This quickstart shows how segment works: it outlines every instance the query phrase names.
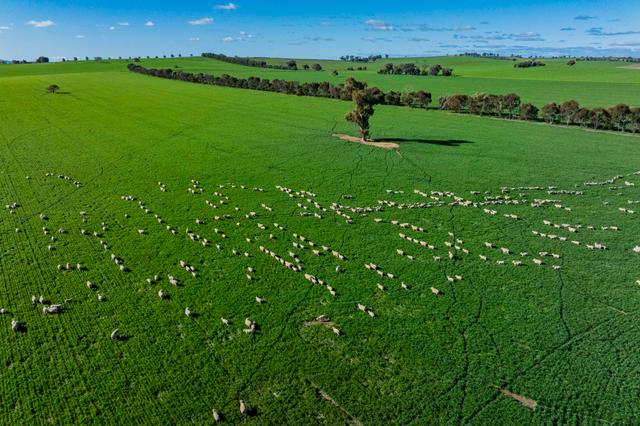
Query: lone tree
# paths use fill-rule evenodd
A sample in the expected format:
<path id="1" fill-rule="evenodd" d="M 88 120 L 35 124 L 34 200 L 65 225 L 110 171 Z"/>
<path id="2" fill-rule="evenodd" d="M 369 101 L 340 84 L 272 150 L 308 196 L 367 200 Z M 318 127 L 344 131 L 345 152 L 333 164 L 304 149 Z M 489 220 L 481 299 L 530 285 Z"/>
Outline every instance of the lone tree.
<path id="1" fill-rule="evenodd" d="M 51 94 L 56 94 L 60 89 L 59 85 L 53 84 L 49 86 L 48 85 L 47 92 Z"/>
<path id="2" fill-rule="evenodd" d="M 360 82 L 350 77 L 346 81 L 344 89 L 346 93 L 350 95 L 355 105 L 355 110 L 346 114 L 345 119 L 357 125 L 363 142 L 368 139 L 370 132 L 370 119 L 374 114 L 374 105 L 384 102 L 384 94 L 379 88 L 369 88 L 366 82 Z"/>

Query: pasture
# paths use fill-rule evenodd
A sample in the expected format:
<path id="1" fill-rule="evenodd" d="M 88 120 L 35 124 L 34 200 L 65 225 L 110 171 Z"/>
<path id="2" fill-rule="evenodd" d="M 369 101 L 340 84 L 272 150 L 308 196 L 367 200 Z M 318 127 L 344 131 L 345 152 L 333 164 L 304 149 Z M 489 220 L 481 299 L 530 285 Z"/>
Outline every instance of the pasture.
<path id="1" fill-rule="evenodd" d="M 398 142 L 400 150 L 385 150 L 335 139 L 333 133 L 355 133 L 343 116 L 353 106 L 346 102 L 206 86 L 152 78 L 127 72 L 124 61 L 106 64 L 76 63 L 0 67 L 0 306 L 1 424 L 131 423 L 207 424 L 214 408 L 231 423 L 276 424 L 582 423 L 625 422 L 639 416 L 638 318 L 640 206 L 640 141 L 638 137 L 393 107 L 378 107 L 372 122 L 375 137 Z M 611 75 L 592 70 L 573 80 L 559 65 L 537 70 L 515 70 L 502 80 L 485 64 L 465 77 L 445 78 L 378 76 L 373 70 L 353 75 L 387 90 L 409 87 L 438 91 L 516 91 L 526 100 L 542 103 L 572 97 L 591 105 L 635 101 L 632 95 L 640 80 L 640 73 L 604 63 L 579 64 L 569 74 L 590 67 L 611 67 Z M 185 70 L 273 78 L 345 80 L 327 73 L 275 71 L 241 67 L 201 58 L 143 60 L 143 66 L 179 66 Z M 46 315 L 30 297 L 42 295 L 47 304 L 62 304 L 62 313 Z M 64 94 L 46 95 L 45 87 L 57 83 Z M 252 416 L 239 416 L 240 399 L 252 409 Z M 12 331 L 12 318 L 24 325 L 21 331 Z M 456 74 L 466 67 L 450 60 Z M 549 71 L 554 79 L 533 76 Z M 122 339 L 110 338 L 116 328 Z"/>
<path id="2" fill-rule="evenodd" d="M 514 92 L 520 95 L 524 102 L 530 102 L 540 107 L 549 102 L 562 102 L 573 99 L 590 108 L 625 103 L 636 106 L 638 102 L 637 93 L 640 82 L 640 73 L 635 69 L 626 67 L 624 62 L 607 61 L 579 62 L 573 67 L 566 66 L 567 59 L 544 59 L 545 67 L 524 69 L 515 69 L 512 61 L 470 57 L 438 57 L 426 58 L 383 59 L 372 63 L 356 63 L 337 61 L 298 60 L 298 65 L 320 63 L 324 70 L 320 72 L 299 70 L 295 71 L 275 70 L 241 66 L 205 58 L 189 58 L 150 60 L 143 60 L 142 65 L 146 67 L 172 67 L 176 65 L 186 71 L 220 75 L 225 73 L 238 77 L 258 76 L 263 78 L 305 81 L 328 81 L 337 85 L 350 76 L 365 81 L 386 91 L 393 90 L 402 92 L 420 90 L 431 91 L 436 106 L 438 97 L 460 93 L 470 95 L 480 92 L 503 94 Z M 454 70 L 454 77 L 405 76 L 399 75 L 378 75 L 377 71 L 388 63 L 415 63 L 419 65 L 441 64 Z M 367 67 L 366 71 L 348 71 L 348 67 Z M 285 59 L 267 61 L 274 64 L 283 64 Z M 331 75 L 333 70 L 338 71 L 338 76 Z"/>

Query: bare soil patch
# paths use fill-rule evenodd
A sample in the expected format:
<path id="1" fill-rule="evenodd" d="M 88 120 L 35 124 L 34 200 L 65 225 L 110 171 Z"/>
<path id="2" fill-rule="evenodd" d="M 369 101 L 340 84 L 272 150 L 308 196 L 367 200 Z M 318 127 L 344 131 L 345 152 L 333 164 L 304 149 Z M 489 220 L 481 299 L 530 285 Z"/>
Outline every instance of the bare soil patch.
<path id="1" fill-rule="evenodd" d="M 522 404 L 524 406 L 532 410 L 535 410 L 537 406 L 537 401 L 534 400 L 511 392 L 505 389 L 500 389 L 501 393 L 506 396 L 515 400 Z"/>
<path id="2" fill-rule="evenodd" d="M 321 326 L 332 327 L 334 324 L 330 319 L 325 316 L 321 316 L 313 320 L 304 321 L 303 326 L 307 327 L 312 326 L 316 326 L 320 325 Z"/>
<path id="3" fill-rule="evenodd" d="M 352 142 L 384 149 L 399 149 L 399 144 L 393 142 L 377 141 L 362 141 L 362 139 L 350 135 L 342 134 L 334 134 L 333 136 L 341 139 L 345 141 Z"/>

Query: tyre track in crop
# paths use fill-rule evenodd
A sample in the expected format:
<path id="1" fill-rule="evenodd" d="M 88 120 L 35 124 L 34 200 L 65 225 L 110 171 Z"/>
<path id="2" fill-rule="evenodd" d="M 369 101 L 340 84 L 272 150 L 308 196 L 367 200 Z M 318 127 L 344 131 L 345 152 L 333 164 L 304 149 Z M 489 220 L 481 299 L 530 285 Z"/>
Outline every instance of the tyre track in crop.
<path id="1" fill-rule="evenodd" d="M 509 385 L 526 376 L 529 372 L 545 363 L 548 359 L 565 349 L 587 337 L 595 331 L 607 325 L 617 318 L 609 318 L 598 323 L 588 328 L 583 332 L 575 334 L 571 338 L 549 350 L 539 359 L 533 362 L 528 366 L 523 368 L 520 372 L 516 373 L 510 380 L 505 380 L 499 385 L 491 398 L 482 406 L 481 406 L 464 419 L 464 423 L 470 423 L 487 408 L 500 397 L 501 393 L 500 390 L 509 386 Z M 634 315 L 638 313 L 635 311 Z"/>

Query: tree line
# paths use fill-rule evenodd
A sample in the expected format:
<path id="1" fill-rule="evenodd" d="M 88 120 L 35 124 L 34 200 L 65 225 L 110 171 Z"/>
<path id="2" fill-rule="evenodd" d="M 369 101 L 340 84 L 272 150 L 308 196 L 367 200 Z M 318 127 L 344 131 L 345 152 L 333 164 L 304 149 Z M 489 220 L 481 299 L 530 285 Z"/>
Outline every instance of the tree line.
<path id="1" fill-rule="evenodd" d="M 271 80 L 258 77 L 238 78 L 225 74 L 217 76 L 201 73 L 192 73 L 179 70 L 167 69 L 148 69 L 136 64 L 130 63 L 127 68 L 133 72 L 168 79 L 203 84 L 282 93 L 291 95 L 320 97 L 343 100 L 353 100 L 353 90 L 343 84 L 334 85 L 328 82 L 307 82 L 289 81 L 277 79 Z M 385 92 L 378 90 L 379 100 L 378 104 L 427 109 L 432 100 L 432 94 L 421 90 L 405 93 L 393 91 Z"/>
<path id="2" fill-rule="evenodd" d="M 515 68 L 522 68 L 539 67 L 543 67 L 547 65 L 543 62 L 534 60 L 527 60 L 525 61 L 519 62 L 515 64 L 514 65 Z"/>
<path id="3" fill-rule="evenodd" d="M 378 72 L 378 74 L 389 75 L 394 75 L 435 76 L 452 76 L 453 72 L 452 68 L 447 68 L 443 67 L 439 64 L 435 64 L 430 66 L 426 66 L 421 69 L 416 64 L 410 63 L 403 63 L 395 65 L 392 63 L 387 63 Z"/>
<path id="4" fill-rule="evenodd" d="M 346 84 L 334 85 L 328 82 L 311 82 L 303 83 L 276 79 L 270 80 L 257 77 L 239 78 L 225 74 L 218 76 L 165 69 L 148 69 L 132 63 L 127 66 L 130 71 L 150 76 L 202 84 L 274 92 L 292 95 L 320 97 L 356 102 L 356 115 L 352 115 L 350 120 L 359 125 L 363 139 L 368 136 L 368 123 L 361 114 L 373 115 L 372 105 L 408 106 L 414 108 L 427 109 L 433 100 L 430 92 L 420 91 L 404 93 L 392 91 L 386 92 L 349 78 Z M 622 103 L 609 108 L 582 108 L 574 99 L 560 104 L 552 103 L 546 105 L 541 109 L 530 103 L 522 103 L 520 96 L 514 93 L 499 95 L 484 93 L 479 93 L 471 96 L 459 94 L 439 98 L 439 109 L 459 113 L 465 113 L 483 116 L 544 122 L 551 124 L 575 125 L 596 130 L 617 130 L 623 132 L 640 132 L 640 108 L 632 108 Z"/>
<path id="5" fill-rule="evenodd" d="M 439 98 L 439 109 L 460 113 L 467 113 L 477 115 L 532 121 L 541 121 L 551 124 L 573 125 L 596 130 L 616 130 L 622 132 L 640 133 L 640 108 L 632 108 L 624 104 L 620 104 L 607 108 L 582 108 L 576 100 L 570 100 L 560 104 L 550 103 L 540 109 L 529 103 L 521 103 L 520 97 L 516 94 L 499 95 L 483 93 L 479 93 L 471 96 L 458 94 Z"/>
<path id="6" fill-rule="evenodd" d="M 340 57 L 341 62 L 342 61 L 353 62 L 361 62 L 365 63 L 370 62 L 375 62 L 378 60 L 382 59 L 384 57 L 381 55 L 371 55 L 366 57 L 350 55 L 345 55 Z M 388 55 L 385 55 L 385 58 L 388 58 Z"/>
<path id="7" fill-rule="evenodd" d="M 230 57 L 223 54 L 209 53 L 202 53 L 201 57 L 213 59 L 225 62 L 245 66 L 262 68 L 286 70 L 298 70 L 298 63 L 294 60 L 289 60 L 284 64 L 279 65 L 275 64 L 270 64 L 266 61 L 262 60 L 257 60 L 250 58 L 233 56 L 235 57 Z M 323 70 L 320 64 L 314 64 L 310 67 L 309 65 L 304 65 L 304 69 L 307 70 L 311 68 L 317 71 Z"/>

